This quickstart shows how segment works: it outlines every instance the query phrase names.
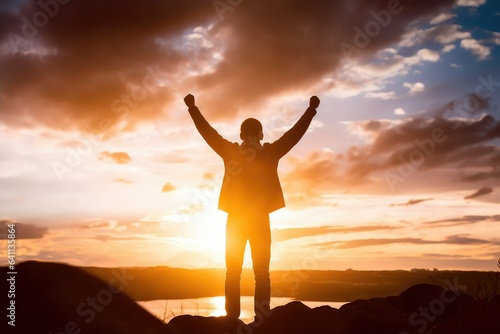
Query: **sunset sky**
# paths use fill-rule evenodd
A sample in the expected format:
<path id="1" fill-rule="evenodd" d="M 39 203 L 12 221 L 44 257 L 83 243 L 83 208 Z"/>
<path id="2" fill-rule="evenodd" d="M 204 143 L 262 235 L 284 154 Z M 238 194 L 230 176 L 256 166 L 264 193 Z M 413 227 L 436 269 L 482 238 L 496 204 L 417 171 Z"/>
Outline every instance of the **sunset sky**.
<path id="1" fill-rule="evenodd" d="M 216 208 L 223 171 L 223 161 L 208 147 L 195 128 L 182 99 L 188 93 L 195 95 L 198 107 L 219 133 L 229 140 L 238 142 L 240 121 L 251 116 L 260 119 L 264 127 L 264 141 L 274 141 L 294 124 L 307 108 L 310 95 L 316 95 L 322 100 L 312 125 L 299 144 L 280 162 L 279 171 L 287 206 L 271 214 L 273 234 L 271 269 L 401 269 L 422 268 L 495 270 L 500 253 L 500 4 L 498 0 L 396 0 L 292 1 L 218 0 L 214 1 L 34 0 L 7 0 L 0 3 L 0 235 L 5 240 L 8 222 L 17 222 L 17 262 L 30 259 L 96 266 L 165 266 L 193 268 L 224 267 L 225 214 Z M 6 265 L 7 241 L 0 240 L 1 265 Z"/>

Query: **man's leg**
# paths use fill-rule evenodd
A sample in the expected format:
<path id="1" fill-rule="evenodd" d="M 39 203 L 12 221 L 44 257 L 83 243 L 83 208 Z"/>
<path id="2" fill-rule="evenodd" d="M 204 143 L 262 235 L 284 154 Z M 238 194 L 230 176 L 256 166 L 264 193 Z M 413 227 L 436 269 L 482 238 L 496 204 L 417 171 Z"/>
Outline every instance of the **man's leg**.
<path id="1" fill-rule="evenodd" d="M 226 312 L 228 317 L 239 318 L 240 314 L 240 283 L 243 261 L 247 238 L 242 228 L 243 224 L 238 218 L 233 215 L 228 215 L 228 218 L 226 228 L 226 247 L 225 256 L 227 272 L 226 270 L 225 291 L 225 304 Z"/>
<path id="2" fill-rule="evenodd" d="M 262 321 L 270 312 L 270 305 L 271 289 L 269 268 L 270 264 L 271 233 L 270 230 L 269 217 L 267 214 L 256 218 L 258 219 L 253 224 L 252 232 L 249 238 L 250 242 L 255 280 L 254 310 L 255 308 L 256 321 Z"/>

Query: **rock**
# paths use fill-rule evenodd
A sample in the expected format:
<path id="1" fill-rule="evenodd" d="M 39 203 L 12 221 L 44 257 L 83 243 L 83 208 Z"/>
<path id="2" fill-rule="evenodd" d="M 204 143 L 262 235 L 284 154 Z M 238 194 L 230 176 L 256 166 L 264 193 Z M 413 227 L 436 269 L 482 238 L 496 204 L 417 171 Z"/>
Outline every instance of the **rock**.
<path id="1" fill-rule="evenodd" d="M 245 328 L 246 326 L 241 320 L 224 317 L 207 317 L 187 315 L 181 315 L 173 318 L 169 323 L 169 324 L 178 330 L 180 334 L 193 334 L 197 333 L 210 334 L 237 334 L 239 329 L 242 334 L 247 332 L 241 330 L 241 328 Z"/>
<path id="2" fill-rule="evenodd" d="M 339 310 L 326 306 L 311 309 L 299 301 L 295 301 L 272 309 L 270 315 L 263 320 L 252 324 L 250 326 L 255 334 L 263 334 L 270 333 L 281 334 L 304 333 L 328 333 L 336 324 L 337 319 L 336 314 Z"/>
<path id="3" fill-rule="evenodd" d="M 395 306 L 386 298 L 375 298 L 367 300 L 357 300 L 343 306 L 339 309 L 340 315 L 349 322 L 345 333 L 399 333 L 402 331 L 408 330 L 410 326 L 408 322 L 408 314 L 401 309 Z"/>
<path id="4" fill-rule="evenodd" d="M 76 333 L 110 334 L 117 333 L 131 334 L 142 333 L 178 333 L 173 327 L 166 325 L 142 308 L 135 302 L 118 290 L 130 279 L 125 272 L 117 271 L 114 281 L 105 282 L 76 267 L 64 264 L 29 261 L 21 263 L 16 267 L 15 284 L 15 329 L 17 333 L 41 333 L 45 334 Z M 5 285 L 6 279 L 1 279 L 1 291 L 8 291 Z M 7 277 L 7 267 L 2 267 L 2 277 Z M 2 309 L 5 310 L 7 298 L 2 298 Z M 2 326 L 6 323 L 4 318 Z"/>

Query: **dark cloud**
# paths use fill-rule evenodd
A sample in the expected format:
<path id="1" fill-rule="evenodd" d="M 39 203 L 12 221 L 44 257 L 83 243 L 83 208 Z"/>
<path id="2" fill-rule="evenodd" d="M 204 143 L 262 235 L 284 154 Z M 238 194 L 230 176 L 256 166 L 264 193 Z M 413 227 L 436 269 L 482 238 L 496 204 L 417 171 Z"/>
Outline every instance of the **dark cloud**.
<path id="1" fill-rule="evenodd" d="M 500 122 L 496 121 L 493 117 L 489 115 L 477 120 L 433 118 L 410 118 L 402 123 L 380 133 L 375 140 L 371 148 L 371 154 L 390 153 L 386 161 L 379 167 L 388 168 L 401 164 L 400 156 L 404 159 L 417 161 L 423 155 L 421 166 L 427 168 L 454 162 L 463 162 L 468 159 L 476 152 L 475 158 L 479 158 L 481 162 L 497 158 L 500 151 L 496 150 L 492 152 L 488 147 L 487 142 L 500 137 Z"/>
<path id="2" fill-rule="evenodd" d="M 296 228 L 276 229 L 272 230 L 272 238 L 273 242 L 280 242 L 300 238 L 312 236 L 322 235 L 329 234 L 339 234 L 356 233 L 373 231 L 386 230 L 392 230 L 400 228 L 395 226 L 381 225 L 370 225 L 368 226 L 347 227 L 331 226 L 320 226 L 316 227 Z"/>
<path id="3" fill-rule="evenodd" d="M 227 117 L 243 107 L 256 106 L 270 97 L 315 84 L 334 71 L 344 59 L 341 43 L 355 44 L 356 26 L 363 30 L 368 22 L 374 21 L 372 11 L 387 10 L 387 0 L 339 2 L 329 1 L 281 1 L 266 2 L 244 1 L 220 17 L 212 3 L 199 0 L 154 1 L 144 4 L 129 0 L 100 0 L 73 1 L 60 6 L 46 24 L 23 29 L 23 17 L 32 24 L 34 14 L 42 10 L 37 0 L 27 0 L 16 5 L 16 11 L 7 6 L 0 8 L 0 103 L 1 107 L 0 120 L 12 126 L 42 125 L 60 129 L 80 129 L 97 132 L 117 127 L 120 120 L 127 123 L 126 130 L 143 121 L 151 121 L 163 116 L 163 111 L 183 90 L 199 91 L 208 113 Z M 405 2 L 400 12 L 391 17 L 390 29 L 382 29 L 379 35 L 357 51 L 353 57 L 368 56 L 401 38 L 410 23 L 416 19 L 440 12 L 453 5 L 454 0 L 441 0 L 424 2 Z M 211 27 L 204 35 L 192 36 L 190 42 L 184 38 L 194 27 Z M 222 55 L 220 62 L 213 64 L 216 51 Z M 209 42 L 197 46 L 195 41 L 207 38 Z M 201 73 L 188 78 L 191 68 Z M 207 72 L 201 64 L 212 66 L 213 70 Z"/>
<path id="4" fill-rule="evenodd" d="M 42 238 L 49 232 L 47 227 L 32 225 L 34 224 L 28 224 L 20 223 L 15 221 L 7 220 L 0 220 L 0 239 L 8 239 L 9 229 L 9 224 L 15 224 L 15 239 L 37 239 Z"/>
<path id="5" fill-rule="evenodd" d="M 496 166 L 496 170 L 494 170 L 490 172 L 481 172 L 468 175 L 462 177 L 461 180 L 465 182 L 475 182 L 482 181 L 490 179 L 500 179 L 500 168 Z M 500 148 L 491 148 L 496 150 L 500 150 Z"/>
<path id="6" fill-rule="evenodd" d="M 496 240 L 488 240 L 472 238 L 462 235 L 447 236 L 444 240 L 427 240 L 419 238 L 396 238 L 360 239 L 345 241 L 323 243 L 314 245 L 314 246 L 327 247 L 332 247 L 342 249 L 346 249 L 373 246 L 377 246 L 393 244 L 415 244 L 419 245 L 426 244 L 441 244 L 464 245 L 492 245 L 496 246 L 500 245 L 500 241 Z"/>
<path id="7" fill-rule="evenodd" d="M 118 164 L 127 164 L 131 162 L 131 159 L 127 152 L 112 152 L 104 151 L 100 153 L 100 158 L 98 159 L 102 160 L 105 159 L 110 160 Z"/>
<path id="8" fill-rule="evenodd" d="M 500 221 L 500 215 L 489 216 L 487 215 L 466 215 L 466 216 L 454 218 L 424 222 L 423 225 L 430 225 L 433 227 L 448 227 L 462 225 L 474 224 L 486 221 Z"/>
<path id="9" fill-rule="evenodd" d="M 493 143 L 500 137 L 500 122 L 490 115 L 484 115 L 479 118 L 450 118 L 423 116 L 408 118 L 377 131 L 370 130 L 374 138 L 371 144 L 361 147 L 352 146 L 349 150 L 347 155 L 349 163 L 345 177 L 367 181 L 374 175 L 393 185 L 399 182 L 404 182 L 417 171 L 422 172 L 437 172 L 442 171 L 448 175 L 453 172 L 456 178 L 469 182 L 478 181 L 486 179 L 498 179 L 496 170 L 500 164 L 500 148 Z M 443 180 L 425 179 L 420 178 L 420 186 L 443 186 Z M 486 173 L 480 170 L 493 166 L 493 172 Z M 473 174 L 469 171 L 481 171 Z"/>
<path id="10" fill-rule="evenodd" d="M 116 126 L 118 120 L 124 118 L 131 126 L 140 121 L 151 120 L 162 114 L 161 107 L 172 100 L 172 87 L 161 88 L 161 82 L 170 78 L 179 68 L 187 63 L 185 56 L 171 45 L 164 47 L 157 40 L 161 38 L 175 38 L 189 28 L 203 24 L 213 17 L 211 4 L 197 1 L 153 1 L 146 5 L 131 1 L 73 1 L 59 7 L 58 13 L 45 25 L 32 34 L 23 34 L 23 17 L 32 22 L 33 15 L 41 10 L 37 0 L 28 0 L 17 12 L 1 11 L 6 20 L 0 27 L 0 43 L 7 47 L 7 52 L 0 53 L 1 89 L 2 120 L 12 125 L 29 126 L 31 122 L 62 129 L 77 128 L 96 132 L 104 128 Z M 122 95 L 130 95 L 127 102 L 123 102 Z M 8 33 L 13 33 L 21 38 L 14 38 Z M 26 40 L 24 36 L 28 37 L 28 43 L 19 43 Z M 120 101 L 113 106 L 115 99 Z"/>
<path id="11" fill-rule="evenodd" d="M 465 197 L 463 198 L 466 199 L 471 199 L 475 198 L 489 194 L 493 192 L 493 190 L 491 187 L 487 187 L 487 186 L 480 189 L 472 194 Z"/>
<path id="12" fill-rule="evenodd" d="M 409 206 L 414 205 L 427 201 L 433 200 L 433 198 L 427 198 L 425 199 L 411 199 L 406 202 L 407 203 L 390 204 L 390 206 Z"/>
<path id="13" fill-rule="evenodd" d="M 211 94 L 231 96 L 230 100 L 224 101 L 226 110 L 236 110 L 244 106 L 252 106 L 269 97 L 284 92 L 295 90 L 315 84 L 327 75 L 332 73 L 340 63 L 351 57 L 359 57 L 368 56 L 394 42 L 399 40 L 411 22 L 418 18 L 439 12 L 452 5 L 455 1 L 405 2 L 399 13 L 391 16 L 390 29 L 381 29 L 380 34 L 364 45 L 355 44 L 357 34 L 355 27 L 363 30 L 369 22 L 375 21 L 372 12 L 387 11 L 388 2 L 384 0 L 343 2 L 337 1 L 315 1 L 309 2 L 280 0 L 264 4 L 253 1 L 245 1 L 215 25 L 212 33 L 225 35 L 225 57 L 213 73 L 195 79 L 201 91 L 209 90 Z M 353 52 L 343 52 L 341 46 L 348 44 L 358 49 Z M 219 100 L 208 105 L 210 109 L 219 110 Z M 211 89 L 222 82 L 226 84 L 219 89 Z"/>
<path id="14" fill-rule="evenodd" d="M 500 163 L 500 147 L 494 143 L 500 138 L 500 122 L 490 115 L 478 113 L 476 118 L 466 118 L 447 113 L 448 119 L 436 114 L 436 110 L 443 110 L 443 106 L 417 116 L 397 121 L 360 121 L 350 125 L 354 130 L 367 132 L 372 141 L 363 146 L 353 145 L 343 154 L 336 154 L 330 151 L 314 150 L 302 158 L 294 158 L 287 160 L 292 166 L 292 170 L 285 174 L 283 178 L 286 190 L 291 192 L 300 190 L 307 195 L 311 190 L 318 191 L 341 189 L 369 191 L 393 190 L 395 184 L 407 181 L 417 171 L 426 176 L 414 179 L 412 187 L 451 189 L 457 182 L 450 183 L 450 178 L 454 181 L 474 182 L 483 180 L 500 181 L 498 170 Z M 421 200 L 410 200 L 406 205 L 412 205 L 422 202 Z M 491 172 L 484 172 L 484 168 L 493 168 Z M 491 109 L 480 109 L 482 113 Z"/>

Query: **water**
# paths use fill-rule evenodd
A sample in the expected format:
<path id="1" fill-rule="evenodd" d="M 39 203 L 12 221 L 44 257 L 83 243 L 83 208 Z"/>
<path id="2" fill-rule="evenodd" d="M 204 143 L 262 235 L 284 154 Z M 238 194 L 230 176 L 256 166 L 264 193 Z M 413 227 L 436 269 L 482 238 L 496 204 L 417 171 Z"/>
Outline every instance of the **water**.
<path id="1" fill-rule="evenodd" d="M 159 319 L 167 323 L 171 319 L 176 316 L 183 314 L 197 315 L 206 317 L 213 316 L 225 316 L 225 300 L 224 296 L 211 297 L 193 299 L 165 300 L 139 301 L 137 303 Z M 248 323 L 254 321 L 253 297 L 244 295 L 241 299 L 241 314 L 240 318 L 243 322 Z M 347 303 L 341 302 L 328 302 L 306 301 L 300 301 L 311 308 L 328 305 L 337 309 Z M 294 300 L 291 298 L 271 298 L 271 308 L 286 304 Z"/>

